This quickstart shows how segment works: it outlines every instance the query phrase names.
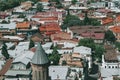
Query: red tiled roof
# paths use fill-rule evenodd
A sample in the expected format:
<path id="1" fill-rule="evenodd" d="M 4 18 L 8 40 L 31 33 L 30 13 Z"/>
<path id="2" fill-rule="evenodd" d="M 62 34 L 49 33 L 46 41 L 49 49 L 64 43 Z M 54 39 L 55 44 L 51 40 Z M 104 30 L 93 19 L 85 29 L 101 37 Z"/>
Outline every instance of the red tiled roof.
<path id="1" fill-rule="evenodd" d="M 21 23 L 17 23 L 16 28 L 29 28 L 30 26 L 30 22 L 19 22 Z"/>
<path id="2" fill-rule="evenodd" d="M 111 31 L 115 33 L 120 33 L 120 26 L 115 26 L 109 29 L 111 30 Z"/>
<path id="3" fill-rule="evenodd" d="M 61 31 L 61 30 L 60 26 L 56 23 L 50 23 L 52 24 L 47 24 L 40 26 L 39 30 L 42 32 L 46 32 L 59 31 L 57 32 Z"/>
<path id="4" fill-rule="evenodd" d="M 102 23 L 103 25 L 108 24 L 113 22 L 113 18 L 108 17 L 103 19 L 102 18 Z"/>
<path id="5" fill-rule="evenodd" d="M 86 33 L 82 33 L 81 36 L 83 37 L 96 39 L 104 39 L 104 37 L 105 33 L 92 33 L 88 32 Z"/>
<path id="6" fill-rule="evenodd" d="M 41 18 L 40 21 L 52 20 L 58 20 L 58 17 L 44 17 L 46 18 Z"/>
<path id="7" fill-rule="evenodd" d="M 31 18 L 40 18 L 47 17 L 45 18 L 50 17 L 58 17 L 59 14 L 62 14 L 62 12 L 58 12 L 54 11 L 51 12 L 51 11 L 47 12 L 39 12 L 34 16 Z"/>
<path id="8" fill-rule="evenodd" d="M 67 39 L 71 39 L 71 34 L 70 33 L 62 32 L 57 32 L 59 33 L 52 34 L 51 37 L 52 40 L 55 40 L 60 39 L 58 40 L 65 39 L 63 40 Z"/>

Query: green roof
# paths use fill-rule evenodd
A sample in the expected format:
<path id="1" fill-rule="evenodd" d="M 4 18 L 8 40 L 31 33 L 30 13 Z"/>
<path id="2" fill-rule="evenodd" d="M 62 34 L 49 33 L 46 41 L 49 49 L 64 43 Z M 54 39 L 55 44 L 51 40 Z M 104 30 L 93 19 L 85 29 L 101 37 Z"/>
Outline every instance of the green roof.
<path id="1" fill-rule="evenodd" d="M 37 46 L 37 48 L 34 55 L 32 59 L 32 63 L 38 65 L 43 65 L 48 63 L 49 61 L 47 56 L 45 52 L 40 43 L 38 43 Z"/>

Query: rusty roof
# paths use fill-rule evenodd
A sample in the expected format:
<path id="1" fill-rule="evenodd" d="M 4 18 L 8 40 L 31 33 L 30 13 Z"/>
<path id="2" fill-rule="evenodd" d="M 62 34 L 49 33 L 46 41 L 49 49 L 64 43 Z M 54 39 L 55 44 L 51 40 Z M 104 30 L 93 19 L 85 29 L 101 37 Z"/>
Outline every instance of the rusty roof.
<path id="1" fill-rule="evenodd" d="M 10 68 L 13 61 L 13 59 L 9 58 L 11 59 L 8 59 L 3 67 L 0 71 L 0 76 L 6 75 L 5 74 L 9 69 Z"/>

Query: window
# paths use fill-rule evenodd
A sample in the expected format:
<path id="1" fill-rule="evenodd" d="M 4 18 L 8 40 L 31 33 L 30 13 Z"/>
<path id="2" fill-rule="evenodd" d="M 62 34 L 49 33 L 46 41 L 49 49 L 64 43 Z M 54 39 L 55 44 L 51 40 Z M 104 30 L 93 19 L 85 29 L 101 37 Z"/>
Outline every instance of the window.
<path id="1" fill-rule="evenodd" d="M 111 67 L 114 68 L 114 66 Z"/>
<path id="2" fill-rule="evenodd" d="M 106 69 L 106 66 L 105 67 Z"/>
<path id="3" fill-rule="evenodd" d="M 117 68 L 117 66 L 114 67 Z"/>
<path id="4" fill-rule="evenodd" d="M 111 66 L 108 67 L 111 68 Z"/>

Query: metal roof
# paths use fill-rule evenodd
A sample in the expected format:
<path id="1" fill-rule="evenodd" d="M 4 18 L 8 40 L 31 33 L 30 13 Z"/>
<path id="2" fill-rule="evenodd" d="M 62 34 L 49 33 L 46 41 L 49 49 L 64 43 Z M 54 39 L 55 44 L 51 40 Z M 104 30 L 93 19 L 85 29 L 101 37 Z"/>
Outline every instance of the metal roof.
<path id="1" fill-rule="evenodd" d="M 32 59 L 32 63 L 34 64 L 41 65 L 47 64 L 49 61 L 45 52 L 40 43 L 37 43 L 37 48 L 35 53 Z"/>

